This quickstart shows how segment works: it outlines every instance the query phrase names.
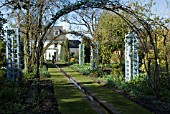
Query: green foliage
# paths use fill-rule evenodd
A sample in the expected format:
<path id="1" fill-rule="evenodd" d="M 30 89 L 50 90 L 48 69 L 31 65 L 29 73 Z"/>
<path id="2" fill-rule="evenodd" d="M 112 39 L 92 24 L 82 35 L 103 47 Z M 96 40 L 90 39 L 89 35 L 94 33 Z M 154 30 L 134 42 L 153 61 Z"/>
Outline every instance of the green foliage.
<path id="1" fill-rule="evenodd" d="M 3 77 L 7 76 L 6 75 L 6 70 L 4 69 L 0 69 L 0 78 Z"/>
<path id="2" fill-rule="evenodd" d="M 148 85 L 147 81 L 146 76 L 140 76 L 140 77 L 130 81 L 129 82 L 125 84 L 124 89 L 128 92 L 133 96 L 135 96 L 143 98 L 144 97 L 145 98 L 147 96 L 152 96 L 154 99 L 155 95 L 154 97 L 154 92 L 150 86 Z"/>
<path id="3" fill-rule="evenodd" d="M 22 76 L 23 74 L 24 78 L 29 79 L 33 79 L 37 76 L 36 75 L 35 73 L 29 73 L 23 70 L 22 72 Z"/>
<path id="4" fill-rule="evenodd" d="M 97 77 L 95 78 L 102 76 L 104 74 L 106 74 L 99 68 L 97 68 L 93 70 L 90 70 L 90 65 L 91 64 L 87 63 L 83 65 L 75 64 L 71 65 L 70 68 L 74 69 L 74 70 L 79 72 L 84 75 L 90 75 L 92 77 Z"/>
<path id="5" fill-rule="evenodd" d="M 0 59 L 1 57 L 0 62 L 0 70 L 2 66 L 3 68 L 6 64 L 5 59 L 6 61 L 5 56 L 6 58 L 5 53 L 5 48 L 6 50 L 5 45 L 5 43 L 3 41 L 4 33 L 3 24 L 7 23 L 6 22 L 6 18 L 5 20 L 3 17 L 0 17 Z M 1 16 L 1 12 L 0 10 L 0 14 Z"/>
<path id="6" fill-rule="evenodd" d="M 121 75 L 124 76 L 124 68 L 125 70 L 124 65 L 125 67 L 124 62 L 121 63 L 116 63 L 118 64 L 114 63 L 112 65 L 112 70 L 111 74 L 116 77 L 117 76 Z"/>
<path id="7" fill-rule="evenodd" d="M 85 37 L 82 39 L 82 44 L 86 45 L 85 46 L 85 63 L 89 63 L 90 61 L 90 52 L 91 40 L 89 38 Z"/>
<path id="8" fill-rule="evenodd" d="M 24 69 L 24 63 L 25 65 L 24 60 L 24 40 L 20 40 L 20 56 L 21 68 Z"/>
<path id="9" fill-rule="evenodd" d="M 104 75 L 103 78 L 108 86 L 120 89 L 124 88 L 123 87 L 124 81 L 124 77 L 121 75 L 117 76 L 109 75 Z"/>
<path id="10" fill-rule="evenodd" d="M 104 67 L 108 68 L 112 67 L 112 64 L 101 64 L 97 65 L 100 67 Z"/>
<path id="11" fill-rule="evenodd" d="M 84 75 L 88 75 L 90 72 L 90 65 L 87 63 L 83 65 L 75 64 L 71 65 L 70 68 L 74 69 L 74 70 L 79 72 L 83 74 Z"/>
<path id="12" fill-rule="evenodd" d="M 115 88 L 125 90 L 125 91 L 133 96 L 142 98 L 148 96 L 148 97 L 151 96 L 154 98 L 154 92 L 151 87 L 147 84 L 147 81 L 146 76 L 140 76 L 140 77 L 135 79 L 128 82 L 125 82 L 124 77 L 123 75 L 116 76 L 110 75 L 105 75 L 101 78 L 107 82 L 107 85 Z"/>
<path id="13" fill-rule="evenodd" d="M 8 21 L 4 18 L 2 17 L 4 16 L 0 16 L 0 40 L 2 40 L 4 33 L 3 25 Z M 1 11 L 0 10 L 0 15 L 2 15 Z"/>
<path id="14" fill-rule="evenodd" d="M 0 59 L 1 57 L 0 62 L 0 70 L 2 66 L 3 68 L 6 64 L 6 61 L 5 56 L 6 58 L 5 51 L 6 47 L 5 49 L 5 43 L 0 40 L 0 53 L 1 51 L 0 55 Z"/>
<path id="15" fill-rule="evenodd" d="M 94 69 L 90 71 L 90 76 L 92 77 L 96 77 L 94 78 L 100 77 L 105 74 L 107 74 L 100 69 L 102 68 L 97 68 L 95 69 Z"/>
<path id="16" fill-rule="evenodd" d="M 96 34 L 96 40 L 99 44 L 99 51 L 101 58 L 104 64 L 105 63 L 110 63 L 113 52 L 114 51 L 119 51 L 124 52 L 124 37 L 126 32 L 127 34 L 128 29 L 128 25 L 118 16 L 114 14 L 107 11 L 108 12 L 104 12 L 101 16 L 98 23 L 98 28 Z M 122 56 L 120 56 L 120 61 L 122 58 Z"/>
<path id="17" fill-rule="evenodd" d="M 33 72 L 30 73 L 23 70 L 22 72 L 23 76 L 27 79 L 32 79 L 36 78 L 36 68 L 34 68 Z M 41 69 L 40 67 L 40 76 L 43 78 L 49 78 L 50 76 L 50 75 L 46 66 L 44 64 Z"/>
<path id="18" fill-rule="evenodd" d="M 70 58 L 69 44 L 68 39 L 66 39 L 63 43 L 62 41 L 61 48 L 61 56 L 60 54 L 61 60 L 63 60 L 65 62 L 69 62 Z"/>
<path id="19" fill-rule="evenodd" d="M 151 87 L 152 86 L 148 85 L 148 81 L 147 76 L 143 74 L 144 75 L 140 75 L 140 77 L 125 83 L 124 78 L 122 75 L 117 76 L 109 75 L 103 75 L 103 77 L 100 77 L 96 79 L 101 82 L 107 84 L 107 86 L 112 87 L 116 88 L 114 89 L 122 90 L 134 97 L 137 98 L 143 99 L 146 102 L 151 104 L 153 105 L 149 108 L 153 108 L 151 109 L 154 110 L 158 112 L 166 112 L 170 110 L 170 104 L 168 103 L 170 100 L 170 89 L 167 87 L 162 88 L 160 92 L 161 96 L 161 100 L 157 100 L 156 97 L 155 93 Z"/>
<path id="20" fill-rule="evenodd" d="M 170 93 L 165 91 L 169 89 L 170 86 L 169 85 L 170 77 L 168 76 L 169 74 L 169 70 L 170 52 L 169 48 L 170 44 L 169 42 L 170 40 L 170 36 L 168 36 L 168 31 L 163 28 L 155 28 L 152 34 L 156 34 L 155 35 L 154 41 L 151 41 L 155 44 L 154 45 L 156 48 L 156 50 L 153 50 L 155 49 L 148 46 L 152 43 L 150 43 L 147 45 L 149 48 L 147 53 L 145 53 L 143 58 L 142 59 L 142 63 L 140 69 L 142 71 L 146 73 L 148 73 L 148 77 L 149 81 L 148 82 L 150 86 L 151 86 L 155 93 L 157 93 L 158 98 L 162 99 L 161 96 L 168 97 L 166 96 Z M 146 42 L 149 42 L 149 39 L 146 39 Z M 161 90 L 165 90 L 164 92 Z M 164 35 L 165 34 L 167 35 Z"/>
<path id="21" fill-rule="evenodd" d="M 27 106 L 22 106 L 24 105 L 20 102 L 23 102 L 23 99 L 19 97 L 23 95 L 20 93 L 25 93 L 27 89 L 24 87 L 20 87 L 17 85 L 12 84 L 14 83 L 5 83 L 5 82 L 4 80 L 1 84 L 0 82 L 1 87 L 0 85 L 0 113 L 11 113 L 15 112 L 22 113 L 24 109 Z"/>
<path id="22" fill-rule="evenodd" d="M 35 80 L 27 81 L 22 84 L 15 83 L 9 83 L 4 80 L 0 79 L 0 113 L 7 114 L 11 114 L 16 113 L 23 114 L 34 113 L 42 111 L 42 109 L 40 109 L 41 105 L 44 105 L 43 102 L 46 101 L 48 102 L 48 99 L 53 97 L 53 94 L 49 88 L 50 82 L 42 80 L 39 82 L 40 86 L 39 84 L 40 89 L 38 93 L 36 83 L 37 85 L 37 81 Z M 42 90 L 41 86 L 42 84 L 43 88 Z M 47 87 L 47 88 L 44 87 L 48 86 Z M 52 104 L 47 104 L 50 105 Z M 50 110 L 51 112 L 51 109 Z"/>
<path id="23" fill-rule="evenodd" d="M 44 78 L 49 78 L 50 76 L 50 75 L 46 66 L 45 65 L 41 68 L 40 69 L 40 76 Z"/>

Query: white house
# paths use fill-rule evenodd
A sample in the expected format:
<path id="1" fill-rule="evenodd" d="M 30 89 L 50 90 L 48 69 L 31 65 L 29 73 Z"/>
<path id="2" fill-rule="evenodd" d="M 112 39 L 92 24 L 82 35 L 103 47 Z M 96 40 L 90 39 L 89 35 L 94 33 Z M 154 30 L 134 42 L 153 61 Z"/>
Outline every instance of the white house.
<path id="1" fill-rule="evenodd" d="M 52 60 L 53 55 L 56 59 L 56 60 L 60 60 L 61 47 L 61 43 L 66 40 L 67 36 L 66 38 L 66 35 L 62 35 L 60 36 L 54 40 L 52 44 L 49 46 L 44 55 L 45 60 Z M 44 44 L 44 47 L 55 37 L 61 33 L 62 31 L 66 31 L 66 21 L 63 21 L 63 26 L 56 26 L 52 27 L 49 31 L 50 31 L 48 35 L 47 33 L 47 39 Z"/>
<path id="2" fill-rule="evenodd" d="M 53 55 L 56 60 L 60 60 L 61 48 L 61 43 L 67 39 L 66 35 L 62 35 L 60 36 L 54 40 L 52 44 L 49 46 L 44 55 L 45 60 L 52 60 L 52 56 L 53 58 Z M 65 31 L 66 31 L 66 21 L 63 21 L 63 26 L 55 26 L 48 31 L 50 31 L 48 35 L 47 33 L 47 39 L 44 44 L 44 47 L 56 36 L 60 34 L 60 32 Z M 78 56 L 79 48 L 78 46 L 81 42 L 78 40 L 69 40 L 69 47 L 70 53 L 73 57 Z"/>

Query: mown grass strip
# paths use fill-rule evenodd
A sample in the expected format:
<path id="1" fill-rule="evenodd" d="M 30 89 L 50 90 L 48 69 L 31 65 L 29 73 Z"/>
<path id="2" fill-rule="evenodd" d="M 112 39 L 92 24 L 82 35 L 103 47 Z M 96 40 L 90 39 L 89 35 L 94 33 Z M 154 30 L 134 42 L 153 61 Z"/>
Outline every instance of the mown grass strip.
<path id="1" fill-rule="evenodd" d="M 57 100 L 58 101 L 59 109 L 60 110 L 62 114 L 97 114 L 89 105 L 86 101 L 82 96 L 79 91 L 75 88 L 73 84 L 68 81 L 60 71 L 56 68 L 48 68 L 49 73 L 50 71 L 51 79 L 53 80 L 54 84 L 54 89 Z"/>
<path id="2" fill-rule="evenodd" d="M 104 87 L 103 87 L 99 84 L 94 82 L 90 77 L 86 77 L 77 72 L 76 72 L 73 70 L 67 67 L 63 67 L 62 69 L 69 74 L 78 82 L 83 85 L 87 87 L 92 91 L 96 94 L 95 95 L 111 104 L 120 112 L 123 114 L 134 114 L 138 113 L 143 114 L 151 114 L 151 112 L 150 111 L 135 103 L 120 95 Z"/>

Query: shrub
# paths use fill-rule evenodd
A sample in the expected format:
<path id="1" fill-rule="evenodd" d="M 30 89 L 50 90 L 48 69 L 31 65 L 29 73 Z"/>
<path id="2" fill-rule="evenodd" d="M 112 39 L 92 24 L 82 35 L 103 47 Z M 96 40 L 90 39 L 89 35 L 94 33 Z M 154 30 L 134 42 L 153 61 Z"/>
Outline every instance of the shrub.
<path id="1" fill-rule="evenodd" d="M 154 92 L 152 88 L 148 85 L 147 80 L 145 75 L 145 77 L 141 76 L 137 78 L 126 83 L 126 85 L 124 87 L 125 91 L 128 91 L 131 95 L 136 96 L 142 98 L 144 97 L 145 99 L 145 96 L 154 96 Z"/>
<path id="2" fill-rule="evenodd" d="M 35 78 L 36 75 L 35 72 L 31 73 L 29 73 L 24 70 L 22 72 L 23 77 L 27 79 L 31 79 Z"/>
<path id="3" fill-rule="evenodd" d="M 0 72 L 0 77 L 5 77 L 6 75 L 6 70 L 5 69 L 1 69 Z"/>
<path id="4" fill-rule="evenodd" d="M 23 77 L 25 77 L 27 79 L 32 79 L 36 78 L 36 73 L 37 69 L 35 67 L 33 71 L 34 72 L 29 73 L 24 70 L 22 71 Z M 50 76 L 50 75 L 46 66 L 47 65 L 43 65 L 42 69 L 41 67 L 40 70 L 40 76 L 44 78 L 49 78 Z"/>
<path id="5" fill-rule="evenodd" d="M 74 65 L 70 65 L 70 68 L 74 69 L 74 70 L 79 72 L 83 74 L 84 75 L 88 75 L 90 72 L 90 65 L 88 64 L 81 65 L 77 64 L 72 64 Z"/>
<path id="6" fill-rule="evenodd" d="M 108 86 L 120 89 L 122 89 L 124 84 L 124 79 L 122 75 L 117 76 L 109 75 L 105 75 L 105 76 L 107 83 Z"/>
<path id="7" fill-rule="evenodd" d="M 50 76 L 50 75 L 46 66 L 44 64 L 42 68 L 40 68 L 40 76 L 44 78 L 49 78 Z"/>
<path id="8" fill-rule="evenodd" d="M 90 76 L 93 77 L 97 78 L 98 77 L 103 77 L 101 76 L 107 74 L 100 69 L 102 68 L 97 68 L 90 71 Z"/>
<path id="9" fill-rule="evenodd" d="M 142 98 L 147 98 L 147 96 L 153 96 L 154 98 L 154 92 L 151 87 L 147 84 L 147 81 L 146 76 L 140 76 L 140 77 L 135 79 L 128 82 L 125 82 L 124 77 L 123 75 L 113 76 L 115 75 L 103 75 L 103 76 L 102 80 L 106 80 L 104 81 L 108 84 L 106 85 L 112 87 L 119 89 L 125 90 L 125 91 L 133 96 L 139 97 Z"/>
<path id="10" fill-rule="evenodd" d="M 123 77 L 124 73 L 124 63 L 119 64 L 121 63 L 115 63 L 113 64 L 112 65 L 112 70 L 111 74 L 115 76 L 117 76 L 122 75 Z"/>

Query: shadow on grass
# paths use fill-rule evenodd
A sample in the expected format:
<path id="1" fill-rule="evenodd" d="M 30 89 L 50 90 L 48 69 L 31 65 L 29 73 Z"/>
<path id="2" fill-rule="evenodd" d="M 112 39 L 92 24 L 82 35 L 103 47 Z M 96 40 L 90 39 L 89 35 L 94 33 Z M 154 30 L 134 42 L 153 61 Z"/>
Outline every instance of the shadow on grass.
<path id="1" fill-rule="evenodd" d="M 74 99 L 69 100 L 71 99 L 62 99 L 59 101 L 62 105 L 61 109 L 60 107 L 61 112 L 64 112 L 64 114 L 96 114 L 88 105 L 88 107 L 83 103 L 81 102 L 86 102 L 81 99 L 76 98 Z"/>
<path id="2" fill-rule="evenodd" d="M 95 82 L 90 81 L 92 82 L 79 82 L 79 84 L 93 84 Z"/>
<path id="3" fill-rule="evenodd" d="M 127 114 L 136 114 L 136 112 L 140 112 L 140 114 L 150 114 L 152 113 L 148 110 L 137 104 L 132 101 L 131 101 L 126 98 L 125 98 L 122 96 L 108 89 L 101 86 L 100 86 L 93 84 L 88 84 L 90 85 L 86 85 L 89 89 L 95 93 L 95 95 L 106 101 L 111 104 L 119 111 L 122 113 Z"/>
<path id="4" fill-rule="evenodd" d="M 61 74 L 55 75 L 57 74 L 51 74 L 53 73 L 49 74 L 53 77 L 62 76 Z"/>
<path id="5" fill-rule="evenodd" d="M 48 68 L 56 68 L 56 66 L 55 65 L 51 63 L 47 63 Z"/>
<path id="6" fill-rule="evenodd" d="M 68 66 L 68 64 L 56 64 L 57 66 L 61 68 L 64 67 Z"/>
<path id="7" fill-rule="evenodd" d="M 53 64 L 49 62 L 47 64 L 48 68 L 56 68 L 56 66 L 54 65 L 56 65 L 61 68 L 64 67 L 70 66 L 68 64 L 64 64 L 63 62 L 63 64 L 59 63 Z"/>
<path id="8" fill-rule="evenodd" d="M 55 65 L 48 63 L 48 65 L 49 69 L 48 69 L 51 76 L 51 79 L 53 82 L 55 94 L 56 95 L 59 107 L 59 111 L 60 110 L 62 114 L 97 114 L 89 105 L 81 95 L 79 91 L 73 84 L 74 83 L 69 82 L 59 70 L 59 69 L 56 68 Z M 67 64 L 56 64 L 61 68 L 63 68 L 67 66 Z"/>
<path id="9" fill-rule="evenodd" d="M 64 114 L 95 114 L 97 113 L 93 110 L 92 109 L 87 103 L 84 99 L 83 100 L 79 92 L 74 86 L 74 85 L 71 84 L 67 82 L 62 84 L 60 83 L 59 82 L 56 86 L 55 84 L 55 88 L 56 96 L 57 96 L 60 107 L 60 111 Z"/>

